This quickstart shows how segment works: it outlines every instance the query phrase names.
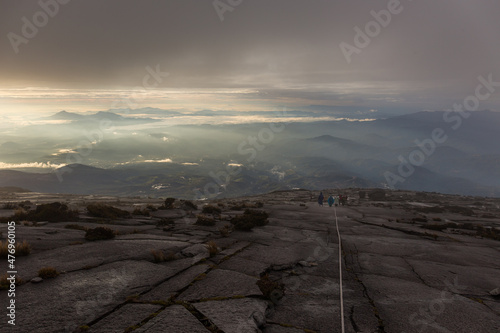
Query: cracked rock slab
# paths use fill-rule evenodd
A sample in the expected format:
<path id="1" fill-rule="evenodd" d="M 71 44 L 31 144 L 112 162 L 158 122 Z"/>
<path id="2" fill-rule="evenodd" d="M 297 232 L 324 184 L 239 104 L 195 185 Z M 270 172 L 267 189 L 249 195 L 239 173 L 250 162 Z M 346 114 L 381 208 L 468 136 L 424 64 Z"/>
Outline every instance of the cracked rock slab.
<path id="1" fill-rule="evenodd" d="M 246 299 L 237 299 L 221 301 L 211 301 L 194 304 L 195 308 L 212 321 L 217 327 L 225 332 L 238 333 L 254 333 L 261 332 L 260 329 L 266 322 L 266 312 L 268 308 L 268 303 L 262 300 L 245 298 Z"/>
<path id="2" fill-rule="evenodd" d="M 208 270 L 209 266 L 205 264 L 201 264 L 199 265 L 195 265 L 191 267 L 187 270 L 163 283 L 144 295 L 139 298 L 143 301 L 150 301 L 161 300 L 165 301 L 169 299 L 172 295 L 184 288 L 188 286 L 196 277 Z"/>
<path id="3" fill-rule="evenodd" d="M 278 325 L 266 325 L 264 329 L 263 328 L 262 333 L 304 333 L 304 330 L 296 328 L 291 327 L 287 327 Z"/>
<path id="4" fill-rule="evenodd" d="M 325 295 L 320 297 L 314 297 L 298 293 L 291 295 L 285 295 L 274 308 L 274 313 L 268 318 L 274 322 L 285 323 L 293 326 L 320 332 L 336 332 L 337 325 L 340 321 L 340 305 L 338 296 L 329 296 Z"/>
<path id="5" fill-rule="evenodd" d="M 201 256 L 205 257 L 205 258 L 209 256 L 208 247 L 204 244 L 197 244 L 189 246 L 181 251 L 182 254 L 188 257 L 194 257 Z"/>
<path id="6" fill-rule="evenodd" d="M 262 296 L 262 294 L 256 283 L 258 279 L 238 272 L 220 269 L 215 269 L 208 274 L 204 279 L 196 282 L 178 297 L 179 300 L 184 301 L 192 301 L 197 300 L 223 297 L 244 296 L 248 296 L 255 295 Z"/>
<path id="7" fill-rule="evenodd" d="M 90 333 L 123 333 L 128 328 L 138 324 L 152 314 L 159 310 L 162 306 L 149 304 L 128 304 L 109 315 L 91 327 Z"/>
<path id="8" fill-rule="evenodd" d="M 439 288 L 431 288 L 422 283 L 418 283 L 375 275 L 364 275 L 363 281 L 367 288 L 384 323 L 387 332 L 421 332 L 425 331 L 458 332 L 499 332 L 500 326 L 497 314 L 481 303 L 454 293 L 454 282 L 450 281 L 450 285 Z"/>
<path id="9" fill-rule="evenodd" d="M 27 284 L 19 286 L 16 291 L 16 322 L 16 326 L 6 329 L 6 321 L 0 322 L 0 332 L 29 332 L 36 328 L 36 333 L 74 332 L 72 331 L 81 325 L 85 325 L 111 311 L 119 305 L 125 302 L 127 297 L 141 292 L 171 274 L 171 270 L 166 267 L 142 261 L 121 261 L 91 269 L 61 275 L 56 278 L 47 280 L 39 284 Z M 0 293 L 0 304 L 7 304 L 7 293 Z"/>
<path id="10" fill-rule="evenodd" d="M 269 265 L 288 265 L 293 264 L 299 261 L 306 260 L 314 255 L 317 245 L 312 243 L 308 244 L 303 242 L 298 243 L 289 243 L 288 246 L 282 243 L 283 247 L 255 245 L 246 249 L 239 254 L 240 257 L 246 259 L 265 263 Z"/>
<path id="11" fill-rule="evenodd" d="M 190 244 L 176 241 L 154 240 L 105 240 L 85 243 L 85 244 L 69 246 L 34 254 L 27 257 L 21 258 L 22 267 L 21 278 L 28 280 L 36 276 L 38 271 L 42 267 L 54 267 L 60 271 L 68 271 L 77 270 L 123 260 L 152 260 L 151 250 L 160 250 L 177 252 L 178 249 L 183 248 Z"/>
<path id="12" fill-rule="evenodd" d="M 133 332 L 142 333 L 187 333 L 185 332 L 194 333 L 207 333 L 208 331 L 186 308 L 180 305 L 174 305 L 167 308 L 155 317 L 149 321 L 143 326 Z"/>
<path id="13" fill-rule="evenodd" d="M 247 275 L 252 276 L 258 277 L 262 273 L 270 266 L 268 264 L 239 257 L 240 256 L 236 256 L 222 263 L 218 266 L 222 269 L 230 270 L 239 272 Z"/>

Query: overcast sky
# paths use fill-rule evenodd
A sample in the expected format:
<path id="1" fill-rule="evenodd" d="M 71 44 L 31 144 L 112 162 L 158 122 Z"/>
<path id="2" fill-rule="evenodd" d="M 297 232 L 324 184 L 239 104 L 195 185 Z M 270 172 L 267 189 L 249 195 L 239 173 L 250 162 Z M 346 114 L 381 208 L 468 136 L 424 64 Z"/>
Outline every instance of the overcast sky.
<path id="1" fill-rule="evenodd" d="M 151 106 L 175 109 L 262 110 L 282 106 L 296 110 L 366 110 L 394 113 L 411 111 L 448 109 L 474 92 L 480 75 L 486 77 L 491 73 L 494 81 L 500 81 L 500 2 L 496 0 L 402 0 L 398 7 L 394 1 L 334 0 L 219 0 L 228 7 L 216 9 L 212 0 L 80 0 L 64 1 L 51 16 L 43 14 L 40 3 L 52 4 L 49 8 L 54 11 L 54 0 L 31 1 L 0 0 L 0 113 L 58 110 L 83 111 L 105 109 L 126 104 L 139 107 Z M 373 23 L 370 42 L 351 54 L 349 64 L 340 46 L 342 42 L 355 47 L 356 26 L 364 31 L 367 23 L 375 20 L 371 13 L 387 9 L 390 2 L 394 13 L 386 27 Z M 480 109 L 500 110 L 500 86 L 499 91 L 481 104 Z M 25 26 L 39 22 L 36 33 Z M 160 70 L 159 83 L 149 72 Z"/>

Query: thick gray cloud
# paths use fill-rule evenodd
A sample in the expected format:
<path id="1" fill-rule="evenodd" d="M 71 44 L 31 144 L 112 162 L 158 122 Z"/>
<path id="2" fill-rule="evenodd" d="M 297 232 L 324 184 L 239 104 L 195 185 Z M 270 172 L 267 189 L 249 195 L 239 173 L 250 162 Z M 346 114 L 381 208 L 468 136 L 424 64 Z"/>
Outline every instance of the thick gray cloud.
<path id="1" fill-rule="evenodd" d="M 475 91 L 478 76 L 491 74 L 500 82 L 499 60 L 500 4 L 497 0 L 422 0 L 418 1 L 402 0 L 398 8 L 399 14 L 392 14 L 390 23 L 374 36 L 366 47 L 359 48 L 348 63 L 339 45 L 343 42 L 355 46 L 355 25 L 364 30 L 367 23 L 374 20 L 371 11 L 379 12 L 395 1 L 329 0 L 220 0 L 220 2 L 237 4 L 220 19 L 212 0 L 140 0 L 73 0 L 59 6 L 57 14 L 50 18 L 27 43 L 19 44 L 17 54 L 8 36 L 10 32 L 22 36 L 23 16 L 33 23 L 33 16 L 42 10 L 39 1 L 0 0 L 0 88 L 29 86 L 59 88 L 126 88 L 141 85 L 146 67 L 159 65 L 162 71 L 171 73 L 160 87 L 189 89 L 210 88 L 249 88 L 259 90 L 255 98 L 266 92 L 266 98 L 296 100 L 298 105 L 322 104 L 435 109 L 450 107 L 453 101 L 459 101 Z M 500 109 L 499 97 L 492 97 L 481 106 Z M 42 4 L 56 1 L 42 0 Z"/>

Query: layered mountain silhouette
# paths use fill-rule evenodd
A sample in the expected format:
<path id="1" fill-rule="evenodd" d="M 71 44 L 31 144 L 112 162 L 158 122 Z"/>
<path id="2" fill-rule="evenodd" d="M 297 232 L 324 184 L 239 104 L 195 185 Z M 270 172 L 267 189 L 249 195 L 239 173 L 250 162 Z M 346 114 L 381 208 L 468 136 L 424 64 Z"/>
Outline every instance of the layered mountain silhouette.
<path id="1" fill-rule="evenodd" d="M 126 124 L 139 123 L 143 123 L 159 121 L 156 119 L 150 118 L 126 117 L 112 112 L 106 111 L 100 111 L 94 114 L 84 115 L 70 112 L 63 110 L 47 118 L 53 120 L 60 120 L 69 121 L 77 123 L 79 122 L 98 121 L 109 121 L 117 124 L 128 123 Z"/>
<path id="2" fill-rule="evenodd" d="M 445 121 L 461 115 L 442 112 L 423 112 L 373 121 L 337 121 L 276 123 L 274 127 L 268 123 L 163 126 L 155 125 L 155 119 L 137 118 L 106 112 L 84 115 L 61 111 L 50 118 L 54 120 L 65 120 L 70 122 L 29 128 L 24 137 L 6 137 L 0 144 L 1 162 L 8 164 L 39 162 L 66 166 L 60 170 L 34 169 L 0 170 L 0 186 L 19 186 L 33 191 L 87 194 L 100 194 L 192 197 L 199 194 L 209 197 L 241 196 L 297 188 L 318 189 L 328 187 L 374 187 L 403 189 L 469 195 L 500 196 L 500 156 L 499 137 L 500 113 L 488 111 L 475 112 L 457 122 Z M 99 132 L 99 120 L 107 120 L 117 125 L 134 125 L 119 133 Z M 416 155 L 423 159 L 411 167 L 411 173 L 401 173 L 403 164 L 413 162 Z M 437 129 L 446 139 L 434 143 L 433 134 Z M 160 114 L 162 110 L 145 108 L 135 112 Z M 400 177 L 398 182 L 391 184 L 387 177 L 388 173 Z M 239 166 L 236 172 L 231 171 L 230 165 Z"/>

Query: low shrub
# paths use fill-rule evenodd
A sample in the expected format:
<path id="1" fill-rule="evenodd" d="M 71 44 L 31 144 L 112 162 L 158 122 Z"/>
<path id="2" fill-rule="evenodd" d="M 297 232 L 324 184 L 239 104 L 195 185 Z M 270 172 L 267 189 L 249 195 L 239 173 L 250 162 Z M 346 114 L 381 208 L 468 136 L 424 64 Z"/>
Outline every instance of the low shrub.
<path id="1" fill-rule="evenodd" d="M 264 296 L 275 304 L 283 297 L 285 288 L 284 284 L 279 282 L 273 281 L 269 278 L 268 274 L 264 274 L 256 283 L 259 288 Z"/>
<path id="2" fill-rule="evenodd" d="M 70 229 L 86 231 L 87 229 L 88 228 L 80 225 L 74 224 L 69 224 L 65 226 L 66 229 Z"/>
<path id="3" fill-rule="evenodd" d="M 156 223 L 156 227 L 164 227 L 168 225 L 171 225 L 175 224 L 175 219 L 169 218 L 162 218 Z"/>
<path id="4" fill-rule="evenodd" d="M 132 211 L 132 215 L 139 215 L 146 216 L 150 216 L 150 213 L 148 209 L 145 209 L 135 208 L 133 212 Z"/>
<path id="5" fill-rule="evenodd" d="M 246 209 L 243 215 L 236 216 L 229 221 L 233 224 L 235 229 L 245 231 L 250 231 L 253 227 L 258 226 L 265 226 L 268 222 L 268 213 L 264 211 Z"/>
<path id="6" fill-rule="evenodd" d="M 445 208 L 440 206 L 435 206 L 431 207 L 415 207 L 414 210 L 423 213 L 443 213 L 445 210 Z"/>
<path id="7" fill-rule="evenodd" d="M 7 203 L 3 204 L 2 209 L 7 210 L 11 210 L 15 209 L 19 207 L 17 204 L 9 202 L 10 203 Z"/>
<path id="8" fill-rule="evenodd" d="M 474 211 L 470 208 L 461 206 L 447 205 L 443 207 L 448 211 L 452 213 L 461 214 L 461 215 L 470 216 L 474 215 Z"/>
<path id="9" fill-rule="evenodd" d="M 171 197 L 165 199 L 163 206 L 160 207 L 160 209 L 173 209 L 174 207 L 174 203 L 176 199 Z"/>
<path id="10" fill-rule="evenodd" d="M 222 210 L 218 207 L 213 206 L 211 205 L 207 205 L 202 208 L 202 213 L 207 214 L 221 214 L 222 212 Z"/>
<path id="11" fill-rule="evenodd" d="M 70 210 L 67 205 L 57 202 L 53 202 L 55 203 L 44 204 L 37 206 L 33 215 L 35 216 L 29 216 L 29 220 L 38 221 L 60 222 L 65 221 L 73 221 L 78 219 L 78 211 L 74 210 Z"/>
<path id="12" fill-rule="evenodd" d="M 417 211 L 423 213 L 442 213 L 446 211 L 467 216 L 471 216 L 474 215 L 474 211 L 470 208 L 461 206 L 451 205 L 443 205 L 445 206 L 423 207 L 418 207 L 414 208 L 416 212 Z"/>
<path id="13" fill-rule="evenodd" d="M 25 201 L 23 201 L 18 204 L 18 206 L 26 209 L 28 209 L 34 204 L 31 201 L 27 200 Z"/>
<path id="14" fill-rule="evenodd" d="M 236 204 L 233 202 L 231 207 L 230 205 L 230 210 L 234 210 L 239 211 L 244 209 L 255 208 L 261 208 L 265 205 L 261 202 L 259 201 L 253 204 L 245 203 L 243 203 Z"/>
<path id="15" fill-rule="evenodd" d="M 111 239 L 115 237 L 115 233 L 112 229 L 104 227 L 97 227 L 95 228 L 91 228 L 86 231 L 85 239 L 89 241 L 104 240 Z"/>
<path id="16" fill-rule="evenodd" d="M 440 231 L 444 230 L 448 228 L 448 225 L 446 224 L 428 224 L 426 225 L 422 225 L 421 227 L 425 229 Z"/>
<path id="17" fill-rule="evenodd" d="M 156 207 L 151 204 L 148 204 L 146 207 L 147 210 L 154 212 L 158 210 Z"/>
<path id="18" fill-rule="evenodd" d="M 475 229 L 475 225 L 471 223 L 464 223 L 456 226 L 458 227 L 456 228 L 467 230 L 473 230 Z"/>
<path id="19" fill-rule="evenodd" d="M 482 237 L 487 238 L 495 240 L 500 241 L 500 233 L 497 229 L 493 228 L 484 228 L 483 226 L 479 226 L 478 225 L 476 235 Z"/>
<path id="20" fill-rule="evenodd" d="M 212 241 L 207 242 L 206 246 L 207 246 L 208 251 L 211 257 L 217 254 L 218 252 L 218 247 L 215 241 L 211 240 Z"/>
<path id="21" fill-rule="evenodd" d="M 228 237 L 231 233 L 233 231 L 233 227 L 232 226 L 228 224 L 229 225 L 224 225 L 223 227 L 219 228 L 219 231 L 223 237 Z"/>
<path id="22" fill-rule="evenodd" d="M 89 204 L 87 207 L 88 214 L 94 217 L 110 219 L 125 218 L 130 216 L 129 212 L 112 206 L 100 203 L 96 203 L 94 204 Z"/>
<path id="23" fill-rule="evenodd" d="M 458 228 L 459 226 L 458 224 L 449 222 L 451 223 L 437 224 L 430 224 L 422 225 L 421 228 L 440 231 L 444 230 L 448 228 Z"/>
<path id="24" fill-rule="evenodd" d="M 0 276 L 0 290 L 6 290 L 10 289 L 11 280 L 7 279 L 9 278 L 9 275 L 7 274 L 2 274 L 4 275 Z M 23 280 L 19 278 L 16 275 L 14 283 L 16 286 L 22 284 Z"/>
<path id="25" fill-rule="evenodd" d="M 31 247 L 29 243 L 28 242 L 24 240 L 22 243 L 16 243 L 16 256 L 26 256 L 30 254 L 31 252 Z"/>
<path id="26" fill-rule="evenodd" d="M 7 258 L 9 253 L 8 250 L 8 241 L 5 242 L 1 241 L 0 242 L 0 258 Z"/>
<path id="27" fill-rule="evenodd" d="M 55 268 L 51 267 L 43 267 L 45 268 L 41 268 L 38 272 L 38 276 L 44 279 L 53 278 L 57 277 L 60 274 Z"/>
<path id="28" fill-rule="evenodd" d="M 23 241 L 22 243 L 15 243 L 15 256 L 26 256 L 30 254 L 31 252 L 31 247 L 27 241 Z M 0 257 L 3 258 L 7 258 L 10 253 L 9 252 L 9 245 L 8 241 L 2 242 L 4 241 L 0 241 Z"/>
<path id="29" fill-rule="evenodd" d="M 186 200 L 182 202 L 182 208 L 185 210 L 197 210 L 198 208 L 198 206 L 192 202 L 188 200 Z"/>
<path id="30" fill-rule="evenodd" d="M 79 214 L 77 210 L 70 210 L 67 205 L 59 202 L 53 202 L 55 203 L 44 204 L 38 205 L 35 210 L 26 211 L 20 205 L 16 210 L 13 216 L 9 218 L 10 220 L 21 221 L 30 221 L 39 222 L 43 221 L 54 222 L 73 221 L 77 221 Z"/>
<path id="31" fill-rule="evenodd" d="M 153 255 L 153 260 L 156 264 L 157 263 L 168 261 L 171 261 L 176 259 L 175 253 L 174 253 L 171 251 L 165 254 L 162 250 L 151 250 L 151 254 Z"/>
<path id="32" fill-rule="evenodd" d="M 197 220 L 195 224 L 197 225 L 208 226 L 214 226 L 216 223 L 215 219 L 202 215 L 197 215 Z"/>

